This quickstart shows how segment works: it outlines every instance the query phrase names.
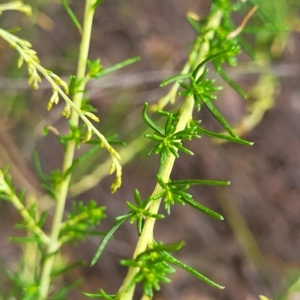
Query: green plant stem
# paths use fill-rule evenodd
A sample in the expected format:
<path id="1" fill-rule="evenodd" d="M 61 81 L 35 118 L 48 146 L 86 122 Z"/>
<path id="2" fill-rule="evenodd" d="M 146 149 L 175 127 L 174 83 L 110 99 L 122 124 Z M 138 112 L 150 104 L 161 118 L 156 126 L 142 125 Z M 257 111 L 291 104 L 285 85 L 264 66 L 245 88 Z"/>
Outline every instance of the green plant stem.
<path id="1" fill-rule="evenodd" d="M 66 104 L 70 106 L 70 108 L 76 112 L 76 117 L 79 118 L 80 117 L 87 126 L 89 133 L 93 133 L 98 136 L 101 142 L 101 146 L 106 148 L 109 152 L 111 156 L 113 164 L 116 170 L 116 181 L 115 186 L 113 191 L 119 187 L 121 183 L 122 168 L 119 162 L 120 156 L 116 150 L 110 145 L 106 139 L 93 124 L 90 120 L 81 109 L 80 106 L 77 106 L 75 101 L 78 96 L 74 97 L 73 102 L 66 93 L 60 86 L 64 83 L 64 87 L 68 85 L 62 81 L 58 83 L 52 78 L 51 73 L 40 64 L 36 55 L 34 59 L 28 52 L 33 50 L 28 46 L 27 41 L 22 40 L 14 35 L 0 28 L 0 36 L 5 40 L 15 49 L 19 52 L 21 58 L 29 64 L 29 63 L 34 67 L 36 76 L 38 76 L 36 69 L 45 77 L 52 87 L 65 100 Z M 88 80 L 88 77 L 83 77 L 80 86 L 85 87 Z M 38 89 L 37 82 L 34 88 Z M 82 93 L 79 93 L 80 97 L 82 97 Z M 24 45 L 21 48 L 21 42 Z M 37 80 L 40 81 L 41 79 Z"/>
<path id="2" fill-rule="evenodd" d="M 204 59 L 201 56 L 201 52 L 205 43 L 203 43 L 203 36 L 199 35 L 196 40 L 192 49 L 189 55 L 188 60 L 183 67 L 180 73 L 181 74 L 187 74 Z M 167 94 L 158 100 L 158 103 L 151 106 L 150 108 L 152 111 L 156 111 L 163 110 L 164 107 L 169 103 L 174 104 L 177 93 L 180 86 L 178 82 L 175 82 L 172 86 Z"/>
<path id="3" fill-rule="evenodd" d="M 219 27 L 223 15 L 221 10 L 217 10 L 211 15 L 207 25 L 207 34 L 202 38 L 203 43 L 198 57 L 200 61 L 204 60 L 209 51 L 209 42 L 214 36 L 215 29 Z M 153 237 L 154 227 L 156 219 L 154 218 L 147 218 L 145 222 L 143 230 L 134 252 L 133 258 L 135 258 L 149 247 L 153 241 Z M 135 285 L 132 285 L 133 280 L 139 270 L 137 267 L 130 267 L 121 287 L 118 293 L 118 299 L 123 300 L 132 300 L 135 288 Z M 194 100 L 192 96 L 185 99 L 185 100 L 179 111 L 180 115 L 178 123 L 176 128 L 176 132 L 185 129 L 188 123 L 192 118 L 192 114 L 194 107 Z M 159 174 L 164 182 L 168 182 L 175 160 L 175 155 L 170 155 L 166 160 Z M 157 214 L 161 203 L 161 199 L 150 202 L 149 212 L 152 214 Z M 154 197 L 163 191 L 162 187 L 158 184 L 157 184 L 152 195 Z M 130 286 L 131 284 L 131 288 L 127 288 Z"/>
<path id="4" fill-rule="evenodd" d="M 47 249 L 46 258 L 42 270 L 40 285 L 40 299 L 45 300 L 48 294 L 51 280 L 50 276 L 56 255 L 55 254 L 59 249 L 61 245 L 59 239 L 60 230 L 62 222 L 71 175 L 66 176 L 57 191 L 57 201 L 50 238 L 51 238 L 51 243 Z M 82 39 L 81 41 L 77 71 L 77 79 L 80 83 L 78 87 L 79 92 L 74 95 L 73 101 L 76 106 L 80 109 L 86 82 L 84 81 L 85 76 L 91 35 L 94 10 L 93 8 L 94 0 L 86 0 L 85 6 Z M 71 166 L 73 162 L 75 149 L 76 145 L 74 140 L 68 142 L 64 157 L 62 171 L 63 175 Z M 76 111 L 72 111 L 70 121 L 73 126 L 78 127 L 79 121 L 79 116 Z"/>

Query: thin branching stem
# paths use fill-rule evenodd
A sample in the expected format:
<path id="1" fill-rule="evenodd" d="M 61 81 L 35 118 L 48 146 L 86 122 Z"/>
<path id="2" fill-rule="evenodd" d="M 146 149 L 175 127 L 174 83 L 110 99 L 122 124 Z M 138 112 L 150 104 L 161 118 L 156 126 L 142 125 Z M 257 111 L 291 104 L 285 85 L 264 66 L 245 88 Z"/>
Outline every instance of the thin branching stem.
<path id="1" fill-rule="evenodd" d="M 70 173 L 64 179 L 57 191 L 57 201 L 54 218 L 53 220 L 51 234 L 51 242 L 47 250 L 47 256 L 43 266 L 40 284 L 40 299 L 45 300 L 48 294 L 50 285 L 50 276 L 55 258 L 55 252 L 59 250 L 60 245 L 59 240 L 60 229 L 63 220 L 63 216 L 71 175 Z M 85 88 L 85 80 L 82 80 L 85 76 L 87 62 L 92 28 L 92 24 L 94 12 L 93 5 L 95 0 L 86 0 L 84 15 L 82 39 L 80 47 L 79 58 L 77 70 L 77 80 L 81 83 L 78 88 L 79 92 L 75 94 L 73 99 L 74 105 L 80 109 L 83 96 L 83 92 Z M 62 170 L 63 174 L 70 168 L 73 162 L 76 144 L 74 140 L 68 142 L 64 156 L 64 160 Z M 73 110 L 70 120 L 72 125 L 78 127 L 79 121 L 79 116 L 77 112 Z"/>
<path id="2" fill-rule="evenodd" d="M 204 39 L 203 35 L 199 35 L 196 39 L 193 47 L 190 53 L 187 61 L 183 67 L 180 73 L 181 74 L 187 74 L 191 71 L 194 66 L 196 66 L 202 62 L 203 58 L 199 54 L 204 51 L 203 50 L 203 45 L 208 43 L 203 43 Z M 151 106 L 151 109 L 155 111 L 161 110 L 169 103 L 174 104 L 176 96 L 177 96 L 178 90 L 180 86 L 178 82 L 175 82 L 172 86 L 169 91 L 166 95 L 159 99 L 158 103 Z M 211 34 L 211 32 L 210 31 L 207 35 Z"/>
<path id="3" fill-rule="evenodd" d="M 56 79 L 59 79 L 59 85 L 53 78 L 54 74 L 40 65 L 39 61 L 34 50 L 30 49 L 31 44 L 0 28 L 0 36 L 10 44 L 14 48 L 19 52 L 21 58 L 20 62 L 25 61 L 32 66 L 32 71 L 37 79 L 31 85 L 36 89 L 38 88 L 38 84 L 41 80 L 39 76 L 37 70 L 47 79 L 53 89 L 64 99 L 66 103 L 76 114 L 74 112 L 73 116 L 75 115 L 77 119 L 81 118 L 86 125 L 88 130 L 89 139 L 92 133 L 93 133 L 100 139 L 102 147 L 106 148 L 109 152 L 112 160 L 111 165 L 114 166 L 116 173 L 116 178 L 115 182 L 112 187 L 113 192 L 120 186 L 121 182 L 122 169 L 119 160 L 121 159 L 118 153 L 108 142 L 105 137 L 93 124 L 90 120 L 75 102 L 76 99 L 82 98 L 82 92 L 78 93 L 79 96 L 75 95 L 73 101 L 69 97 L 64 90 L 67 88 L 67 84 L 55 76 Z M 83 77 L 77 90 L 82 87 L 83 91 L 87 82 L 87 78 Z"/>
<path id="4" fill-rule="evenodd" d="M 213 38 L 215 29 L 219 27 L 223 14 L 221 10 L 216 10 L 210 17 L 207 27 L 206 35 L 203 37 L 203 41 L 199 55 L 199 59 L 200 61 L 204 60 L 209 51 L 209 41 Z M 149 247 L 153 241 L 153 232 L 156 219 L 154 218 L 147 218 L 145 222 L 143 230 L 136 247 L 133 258 L 135 258 Z M 132 300 L 134 295 L 135 285 L 128 289 L 139 269 L 135 267 L 130 267 L 126 277 L 118 293 L 119 300 Z M 188 123 L 192 118 L 192 112 L 194 108 L 194 101 L 193 97 L 187 97 L 179 111 L 180 115 L 178 123 L 176 128 L 176 132 L 185 129 Z M 175 155 L 170 155 L 166 160 L 159 174 L 164 182 L 168 182 L 175 160 Z M 161 199 L 150 202 L 149 212 L 153 214 L 157 214 L 161 203 Z M 162 188 L 159 184 L 157 184 L 152 195 L 153 198 L 164 190 Z"/>

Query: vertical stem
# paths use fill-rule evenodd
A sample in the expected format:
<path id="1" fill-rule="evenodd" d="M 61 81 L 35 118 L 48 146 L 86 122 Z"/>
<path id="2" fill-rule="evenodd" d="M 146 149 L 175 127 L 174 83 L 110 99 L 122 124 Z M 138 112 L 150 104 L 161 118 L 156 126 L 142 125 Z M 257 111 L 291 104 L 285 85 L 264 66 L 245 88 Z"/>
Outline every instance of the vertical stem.
<path id="1" fill-rule="evenodd" d="M 45 300 L 49 292 L 50 284 L 51 280 L 50 276 L 56 255 L 55 253 L 60 249 L 61 245 L 59 241 L 60 228 L 62 223 L 70 180 L 71 178 L 71 174 L 66 176 L 57 191 L 57 201 L 50 237 L 51 241 L 46 251 L 46 257 L 42 269 L 40 284 L 40 296 L 39 300 Z M 73 101 L 76 106 L 80 108 L 83 96 L 83 92 L 87 81 L 84 80 L 86 72 L 86 67 L 88 56 L 94 11 L 93 5 L 95 1 L 93 0 L 86 0 L 84 14 L 83 29 L 77 69 L 77 82 L 80 82 L 78 89 L 79 92 L 74 95 Z M 73 162 L 75 149 L 76 146 L 75 141 L 70 140 L 67 144 L 62 169 L 62 174 L 64 174 L 71 166 Z M 72 125 L 78 128 L 79 120 L 79 116 L 73 109 L 70 119 Z"/>
<path id="2" fill-rule="evenodd" d="M 215 31 L 219 26 L 223 15 L 221 10 L 217 10 L 211 15 L 207 25 L 207 32 L 203 38 L 203 43 L 199 55 L 199 59 L 200 61 L 204 60 L 209 51 L 209 41 L 213 38 Z M 133 257 L 133 259 L 146 250 L 149 245 L 151 245 L 153 238 L 154 227 L 156 219 L 154 218 L 147 218 L 145 222 L 143 230 L 136 247 Z M 135 285 L 133 285 L 129 290 L 128 287 L 132 282 L 139 270 L 137 267 L 130 267 L 121 287 L 118 292 L 119 300 L 132 300 L 134 295 Z M 176 128 L 176 132 L 185 129 L 188 123 L 192 118 L 192 113 L 194 106 L 194 101 L 193 97 L 187 97 L 179 111 L 180 115 L 178 123 Z M 175 155 L 171 155 L 166 160 L 161 170 L 160 176 L 164 182 L 168 182 L 175 160 Z M 158 211 L 161 203 L 161 199 L 152 201 L 148 211 L 155 215 Z M 161 185 L 157 184 L 152 195 L 153 196 L 157 195 L 162 192 Z"/>

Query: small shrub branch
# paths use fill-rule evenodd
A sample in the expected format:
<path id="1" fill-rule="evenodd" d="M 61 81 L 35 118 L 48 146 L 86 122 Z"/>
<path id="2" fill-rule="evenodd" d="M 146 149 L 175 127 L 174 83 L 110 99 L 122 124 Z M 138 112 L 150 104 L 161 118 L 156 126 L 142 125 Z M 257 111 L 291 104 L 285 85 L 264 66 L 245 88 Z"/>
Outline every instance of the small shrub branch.
<path id="1" fill-rule="evenodd" d="M 203 41 L 199 55 L 199 61 L 204 60 L 209 51 L 209 40 L 213 38 L 215 29 L 219 27 L 222 17 L 222 11 L 217 9 L 210 17 L 207 27 L 208 30 L 206 36 L 202 37 L 202 41 Z M 153 240 L 153 232 L 156 219 L 155 218 L 147 217 L 145 221 L 144 227 L 134 252 L 133 258 L 135 258 L 149 247 L 151 247 Z M 192 114 L 195 102 L 193 97 L 187 97 L 179 111 L 180 117 L 175 132 L 185 129 L 189 121 L 192 120 Z M 138 268 L 134 267 L 130 267 L 126 277 L 118 293 L 119 300 L 132 300 L 135 288 L 134 284 L 131 288 L 128 288 L 133 279 L 138 272 Z M 170 155 L 166 160 L 159 174 L 164 182 L 168 183 L 175 160 L 175 155 Z M 161 203 L 161 199 L 157 199 L 157 200 L 150 202 L 149 212 L 153 214 L 157 214 Z M 161 186 L 157 183 L 152 195 L 153 199 L 163 191 Z"/>
<path id="2" fill-rule="evenodd" d="M 45 300 L 48 294 L 50 283 L 50 277 L 55 257 L 55 252 L 58 251 L 59 245 L 59 238 L 60 230 L 62 225 L 63 217 L 71 175 L 71 173 L 65 177 L 57 192 L 57 200 L 51 233 L 51 242 L 47 250 L 47 256 L 43 266 L 40 284 L 40 299 Z M 77 78 L 81 83 L 78 90 L 81 92 L 76 93 L 73 100 L 74 104 L 77 108 L 81 108 L 81 103 L 83 96 L 83 92 L 85 88 L 85 75 L 91 34 L 94 11 L 93 7 L 94 1 L 92 0 L 86 0 L 85 6 L 82 39 L 80 47 L 79 58 L 77 72 Z M 71 140 L 67 143 L 67 147 L 64 156 L 64 160 L 62 170 L 63 175 L 72 166 L 76 145 L 75 140 Z M 77 112 L 73 110 L 70 121 L 73 126 L 78 127 L 79 123 L 79 116 Z"/>

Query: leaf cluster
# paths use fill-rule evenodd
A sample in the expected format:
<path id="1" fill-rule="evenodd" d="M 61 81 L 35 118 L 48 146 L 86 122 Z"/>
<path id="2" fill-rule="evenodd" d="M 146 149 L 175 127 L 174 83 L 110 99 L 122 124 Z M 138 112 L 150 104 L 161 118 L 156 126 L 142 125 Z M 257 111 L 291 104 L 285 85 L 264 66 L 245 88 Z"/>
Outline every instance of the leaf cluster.
<path id="1" fill-rule="evenodd" d="M 184 129 L 177 129 L 181 115 L 181 109 L 174 113 L 163 111 L 157 111 L 160 116 L 166 117 L 165 125 L 161 126 L 147 115 L 148 103 L 145 103 L 142 113 L 143 120 L 154 133 L 145 135 L 145 137 L 153 140 L 156 144 L 149 150 L 148 155 L 154 153 L 159 155 L 159 168 L 156 178 L 158 184 L 154 193 L 142 203 L 139 193 L 135 191 L 135 201 L 137 205 L 127 202 L 130 211 L 126 214 L 117 218 L 114 226 L 104 237 L 92 262 L 93 265 L 101 254 L 107 242 L 125 221 L 137 222 L 138 234 L 141 234 L 145 220 L 150 218 L 159 219 L 164 215 L 150 213 L 150 208 L 155 201 L 163 201 L 166 211 L 170 215 L 170 207 L 176 203 L 182 205 L 188 205 L 218 220 L 224 220 L 220 214 L 197 202 L 188 190 L 193 185 L 217 185 L 225 186 L 230 183 L 225 181 L 194 179 L 190 180 L 165 180 L 162 176 L 166 163 L 170 156 L 179 157 L 179 151 L 190 155 L 194 153 L 183 145 L 183 141 L 189 141 L 195 138 L 199 138 L 203 135 L 251 146 L 251 143 L 238 137 L 230 125 L 214 105 L 215 93 L 222 88 L 215 85 L 215 81 L 209 78 L 207 65 L 210 61 L 220 76 L 230 85 L 245 97 L 245 93 L 230 79 L 224 71 L 222 65 L 226 63 L 234 67 L 237 63 L 236 56 L 240 53 L 241 47 L 236 38 L 227 38 L 233 28 L 230 18 L 231 11 L 237 7 L 231 8 L 228 1 L 215 1 L 215 7 L 223 9 L 224 19 L 220 29 L 215 29 L 215 38 L 209 41 L 209 53 L 197 64 L 197 56 L 191 61 L 191 71 L 170 77 L 162 82 L 161 87 L 175 81 L 182 89 L 178 94 L 194 100 L 195 108 L 199 111 L 202 105 L 212 114 L 227 132 L 227 134 L 222 134 L 208 130 L 200 126 L 200 122 L 193 120 L 191 116 Z M 154 290 L 160 289 L 160 282 L 169 282 L 168 274 L 173 272 L 170 263 L 183 269 L 207 283 L 217 287 L 221 287 L 171 255 L 169 251 L 156 248 L 165 246 L 153 244 L 147 244 L 147 250 L 133 259 L 121 261 L 121 264 L 137 271 L 125 289 L 130 290 L 135 284 L 142 283 L 145 296 L 152 297 Z M 95 294 L 96 298 L 115 299 L 116 295 L 108 295 L 101 289 L 99 294 Z M 192 25 L 200 36 L 206 34 L 197 22 L 191 21 Z"/>
<path id="2" fill-rule="evenodd" d="M 14 273 L 9 270 L 6 271 L 6 274 L 13 287 L 9 293 L 6 297 L 8 297 L 5 299 L 15 299 L 30 300 L 34 300 L 38 299 L 39 293 L 39 289 L 38 278 L 35 278 L 34 282 L 30 281 L 25 281 L 21 275 L 21 273 L 22 275 L 26 265 L 24 261 L 23 261 L 19 269 L 19 272 Z"/>
<path id="3" fill-rule="evenodd" d="M 157 174 L 157 181 L 164 191 L 156 196 L 164 198 L 164 202 L 165 208 L 170 215 L 170 206 L 176 203 L 183 205 L 187 204 L 196 209 L 210 216 L 219 220 L 223 220 L 223 217 L 219 214 L 199 203 L 194 200 L 192 195 L 186 192 L 187 189 L 189 189 L 190 185 L 213 185 L 226 186 L 230 184 L 230 182 L 223 181 L 209 180 L 183 180 L 171 181 L 171 180 L 167 183 L 164 182 L 159 174 Z"/>
<path id="4" fill-rule="evenodd" d="M 80 201 L 79 202 L 73 201 L 72 204 L 71 211 L 67 214 L 67 218 L 61 226 L 60 235 L 60 240 L 64 243 L 72 241 L 84 240 L 84 238 L 90 235 L 103 235 L 103 233 L 101 232 L 94 231 L 95 226 L 99 224 L 101 220 L 105 218 L 105 214 L 104 213 L 105 207 L 101 207 L 97 205 L 96 201 L 90 200 L 86 205 Z"/>
<path id="5" fill-rule="evenodd" d="M 143 111 L 142 116 L 145 122 L 149 127 L 156 132 L 153 134 L 147 134 L 144 136 L 157 142 L 157 144 L 151 148 L 147 155 L 153 154 L 151 153 L 159 154 L 160 158 L 160 165 L 162 165 L 167 157 L 170 157 L 171 154 L 177 158 L 179 157 L 178 150 L 190 155 L 194 153 L 182 145 L 182 140 L 190 140 L 194 137 L 199 137 L 197 133 L 192 127 L 176 132 L 176 127 L 178 120 L 174 114 L 162 111 L 158 112 L 161 114 L 167 116 L 167 120 L 165 124 L 164 128 L 161 127 L 152 120 L 148 116 L 146 111 L 149 103 L 145 103 Z"/>
<path id="6" fill-rule="evenodd" d="M 135 205 L 128 201 L 126 203 L 130 211 L 124 215 L 116 217 L 114 226 L 107 232 L 100 243 L 97 251 L 92 260 L 91 265 L 95 264 L 101 255 L 105 247 L 108 242 L 113 236 L 113 235 L 121 225 L 128 221 L 132 224 L 136 222 L 138 235 L 140 235 L 142 231 L 145 218 L 149 217 L 157 219 L 161 219 L 165 216 L 161 214 L 154 214 L 148 211 L 148 208 L 151 201 L 156 200 L 152 197 L 148 197 L 145 201 L 142 201 L 139 191 L 136 189 L 134 192 L 134 198 L 136 205 Z"/>
<path id="7" fill-rule="evenodd" d="M 190 83 L 188 86 L 187 84 L 180 82 L 180 86 L 185 90 L 180 92 L 179 93 L 180 96 L 192 96 L 194 99 L 197 110 L 199 111 L 201 102 L 200 99 L 209 109 L 209 104 L 211 101 L 216 99 L 216 97 L 214 93 L 222 89 L 222 88 L 218 86 L 214 86 L 214 84 L 215 80 L 206 78 L 207 72 L 208 74 L 208 70 L 207 67 L 199 77 L 198 75 L 199 67 L 197 67 L 190 77 L 189 79 Z"/>
<path id="8" fill-rule="evenodd" d="M 146 218 L 162 219 L 165 216 L 161 214 L 154 214 L 149 211 L 149 207 L 152 202 L 157 200 L 163 197 L 166 211 L 170 214 L 170 206 L 176 203 L 183 205 L 187 204 L 196 209 L 210 216 L 219 220 L 223 220 L 222 216 L 216 212 L 195 201 L 191 194 L 187 193 L 187 189 L 192 185 L 214 185 L 227 186 L 230 182 L 211 180 L 184 180 L 170 181 L 166 184 L 162 179 L 158 173 L 157 180 L 162 189 L 162 192 L 149 197 L 143 202 L 137 189 L 135 190 L 134 197 L 136 205 L 127 201 L 127 205 L 130 210 L 127 214 L 116 218 L 114 226 L 105 234 L 91 263 L 93 266 L 100 257 L 106 245 L 120 226 L 127 221 L 131 223 L 136 222 L 139 236 L 143 229 L 144 222 Z M 172 256 L 166 252 L 161 252 L 158 256 L 158 249 L 162 251 L 167 249 L 171 251 L 179 250 L 184 245 L 180 242 L 180 247 L 176 244 L 178 246 L 163 246 L 164 248 L 151 247 L 135 259 L 121 261 L 122 266 L 135 267 L 139 270 L 127 287 L 128 290 L 137 283 L 142 282 L 145 294 L 151 297 L 153 296 L 153 290 L 159 290 L 159 282 L 169 282 L 167 275 L 175 270 L 169 266 L 169 261 L 204 281 L 216 286 L 220 287 L 198 272 Z M 107 295 L 102 289 L 98 294 L 85 294 L 91 297 L 109 299 L 114 299 L 115 295 Z"/>
<path id="9" fill-rule="evenodd" d="M 230 51 L 230 49 L 223 49 L 215 54 L 213 49 L 212 54 L 208 55 L 192 72 L 185 74 L 181 74 L 173 76 L 165 80 L 161 84 L 162 87 L 172 82 L 177 81 L 183 90 L 178 93 L 180 96 L 193 97 L 197 111 L 200 110 L 202 103 L 206 107 L 213 116 L 224 128 L 228 133 L 232 141 L 243 144 L 251 145 L 251 142 L 242 141 L 235 133 L 230 125 L 218 110 L 213 103 L 216 98 L 217 97 L 213 94 L 222 88 L 214 85 L 215 80 L 206 78 L 209 70 L 205 66 L 208 62 L 212 61 L 216 66 L 219 64 L 216 60 L 223 61 Z M 199 132 L 208 135 L 213 134 L 217 138 L 226 139 L 225 137 L 217 133 L 210 132 L 206 130 L 201 130 L 201 126 L 196 129 L 195 121 L 191 120 L 190 125 L 186 130 L 193 130 L 193 134 L 190 135 L 194 137 L 199 137 Z M 158 127 L 153 121 L 147 122 L 143 112 L 143 118 L 150 128 L 154 129 Z M 230 81 L 230 85 L 239 92 L 242 90 L 236 87 L 234 82 Z M 182 82 L 186 79 L 189 79 L 189 84 Z M 216 70 L 218 70 L 217 66 Z"/>
<path id="10" fill-rule="evenodd" d="M 183 242 L 179 244 L 163 246 L 162 244 L 155 246 L 152 248 L 147 250 L 139 255 L 134 259 L 122 260 L 121 263 L 124 266 L 138 268 L 139 270 L 133 278 L 131 282 L 128 283 L 127 289 L 129 290 L 134 285 L 138 283 L 142 283 L 143 287 L 143 293 L 147 296 L 151 298 L 153 297 L 154 290 L 160 290 L 160 283 L 168 283 L 172 281 L 168 277 L 168 275 L 175 272 L 175 268 L 171 267 L 166 258 L 160 251 L 177 251 L 183 246 Z"/>
<path id="11" fill-rule="evenodd" d="M 13 295 L 19 299 L 27 299 L 29 300 L 38 299 L 39 293 L 39 282 L 41 274 L 40 266 L 41 262 L 47 258 L 46 248 L 53 242 L 43 228 L 49 211 L 39 212 L 37 208 L 37 203 L 35 200 L 32 204 L 27 205 L 24 192 L 17 192 L 13 185 L 10 177 L 6 169 L 0 171 L 0 198 L 12 203 L 20 213 L 22 217 L 22 221 L 18 224 L 16 224 L 16 228 L 25 230 L 27 234 L 25 236 L 11 237 L 10 241 L 21 243 L 35 243 L 38 255 L 35 259 L 38 263 L 34 267 L 33 271 L 34 278 L 30 281 L 25 281 L 22 275 L 27 267 L 26 261 L 20 262 L 19 269 L 17 273 L 8 272 L 8 277 L 15 287 Z M 105 208 L 97 205 L 96 201 L 92 200 L 86 204 L 80 201 L 72 203 L 71 209 L 59 228 L 59 239 L 54 249 L 55 253 L 64 243 L 81 241 L 86 237 L 90 235 L 101 235 L 105 234 L 94 229 L 105 216 L 104 212 Z M 60 182 L 60 172 L 54 171 L 50 176 L 44 175 L 43 179 L 48 180 L 43 186 L 52 194 L 54 190 L 51 188 Z M 53 299 L 61 299 L 72 289 L 81 282 L 81 280 L 70 283 L 72 284 L 65 286 L 57 291 Z M 57 270 L 51 274 L 53 278 L 63 274 L 74 268 L 82 264 L 82 262 L 77 262 Z"/>
<path id="12" fill-rule="evenodd" d="M 172 281 L 167 277 L 176 271 L 173 266 L 178 267 L 196 277 L 202 281 L 216 288 L 223 289 L 224 287 L 214 282 L 193 268 L 185 264 L 173 256 L 170 252 L 179 251 L 184 246 L 184 242 L 180 242 L 175 244 L 164 245 L 163 243 L 157 243 L 153 240 L 153 244 L 146 250 L 133 259 L 121 260 L 122 266 L 137 268 L 138 271 L 125 289 L 130 290 L 132 286 L 138 283 L 141 283 L 143 287 L 143 294 L 152 299 L 154 292 L 160 290 L 160 283 L 168 283 Z M 118 295 L 108 295 L 101 288 L 98 294 L 84 293 L 88 298 L 96 298 L 109 300 L 118 299 Z"/>

